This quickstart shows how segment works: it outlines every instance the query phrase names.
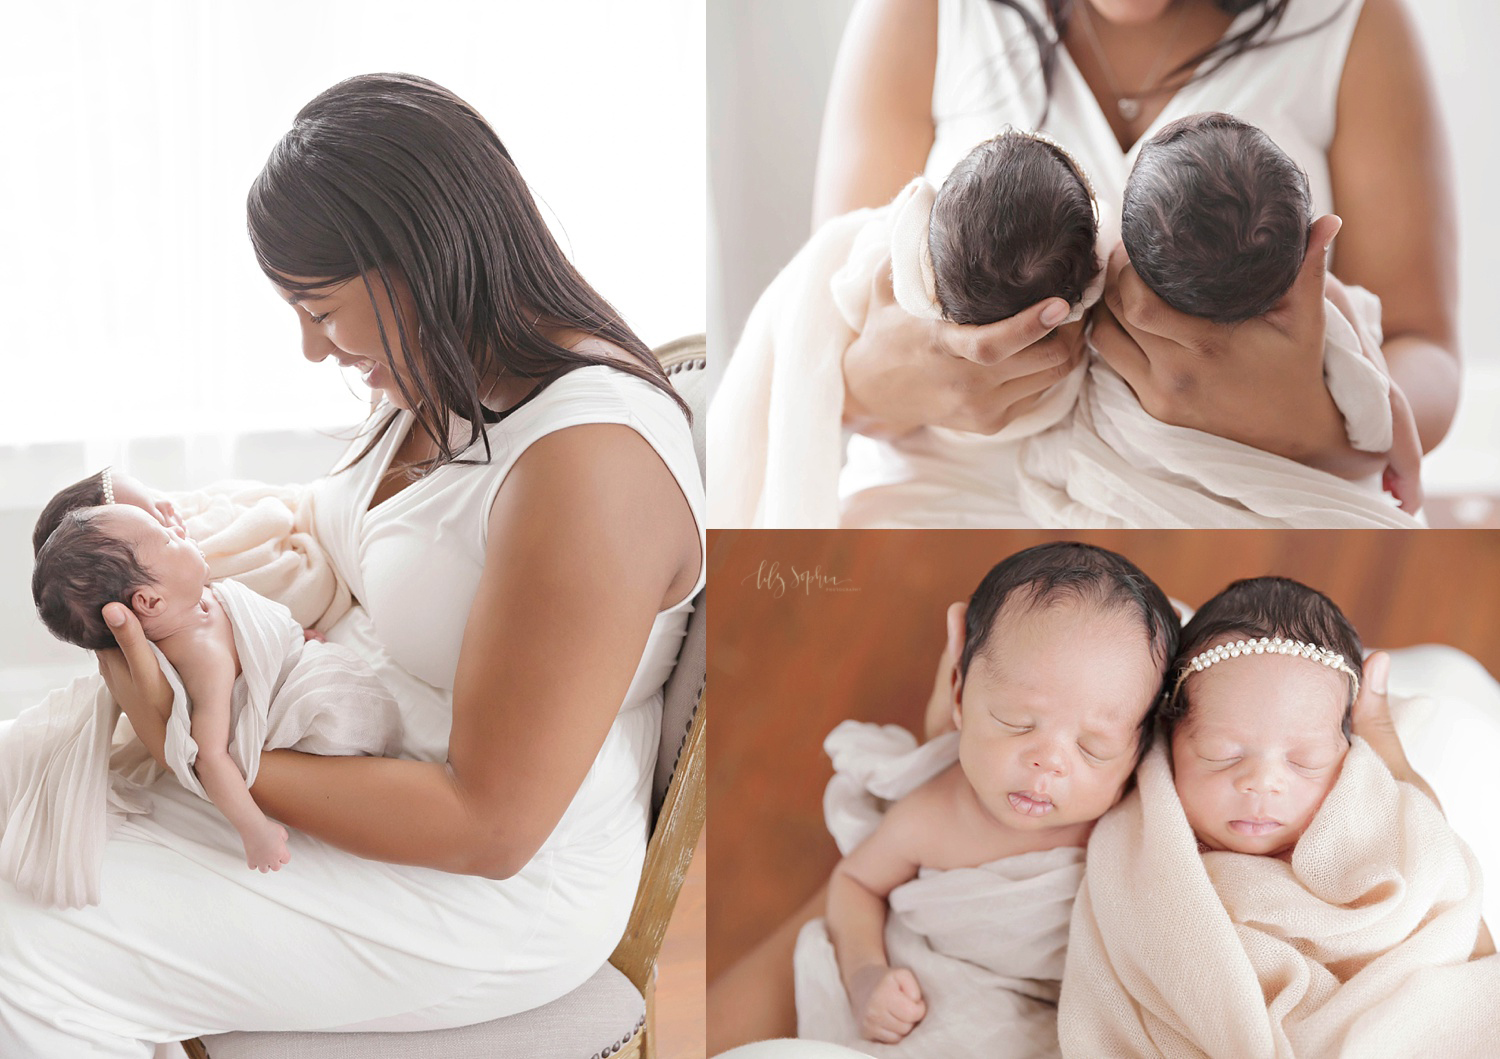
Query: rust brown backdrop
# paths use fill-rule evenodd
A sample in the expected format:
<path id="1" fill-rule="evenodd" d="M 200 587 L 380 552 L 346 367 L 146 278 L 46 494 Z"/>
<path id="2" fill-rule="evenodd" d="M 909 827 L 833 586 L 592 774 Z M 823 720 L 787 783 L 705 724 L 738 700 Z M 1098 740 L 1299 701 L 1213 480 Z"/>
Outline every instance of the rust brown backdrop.
<path id="1" fill-rule="evenodd" d="M 1196 606 L 1234 578 L 1273 573 L 1292 577 L 1323 590 L 1344 609 L 1369 647 L 1395 647 L 1437 642 L 1460 647 L 1500 674 L 1500 535 L 1490 531 L 1111 531 L 1066 534 L 1035 531 L 719 531 L 710 533 L 709 681 L 715 712 L 709 754 L 709 796 L 715 848 L 708 875 L 708 976 L 710 980 L 794 910 L 827 876 L 838 856 L 821 820 L 821 793 L 831 772 L 820 741 L 846 717 L 919 728 L 944 640 L 944 611 L 949 602 L 966 598 L 992 563 L 1021 548 L 1049 539 L 1076 538 L 1116 550 L 1134 560 L 1174 598 Z"/>

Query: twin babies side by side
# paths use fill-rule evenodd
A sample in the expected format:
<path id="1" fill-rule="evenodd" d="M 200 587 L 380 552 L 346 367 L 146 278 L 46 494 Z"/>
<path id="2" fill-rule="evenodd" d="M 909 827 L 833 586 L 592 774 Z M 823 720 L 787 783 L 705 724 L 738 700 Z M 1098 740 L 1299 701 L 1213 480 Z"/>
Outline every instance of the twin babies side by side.
<path id="1" fill-rule="evenodd" d="M 1206 603 L 1182 629 L 1164 593 L 1127 559 L 1092 546 L 1062 541 L 1030 548 L 999 563 L 976 589 L 961 625 L 950 618 L 949 649 L 956 661 L 951 717 L 958 730 L 958 760 L 888 808 L 871 834 L 839 863 L 828 886 L 826 926 L 854 1021 L 865 1040 L 895 1045 L 928 1016 L 928 998 L 914 973 L 887 960 L 886 931 L 891 891 L 923 875 L 979 866 L 1023 854 L 1086 845 L 1097 820 L 1126 794 L 1135 770 L 1158 734 L 1168 751 L 1176 797 L 1201 853 L 1229 852 L 1288 862 L 1337 781 L 1351 748 L 1351 719 L 1362 656 L 1357 633 L 1335 604 L 1315 590 L 1285 578 L 1264 577 L 1236 582 Z M 1143 896 L 1160 908 L 1167 896 Z"/>
<path id="2" fill-rule="evenodd" d="M 33 538 L 35 557 L 32 590 L 38 612 L 49 631 L 64 641 L 93 651 L 117 646 L 102 614 L 106 604 L 119 603 L 134 612 L 144 632 L 177 671 L 191 704 L 191 737 L 197 748 L 194 770 L 211 801 L 238 831 L 243 843 L 248 868 L 277 872 L 289 859 L 286 830 L 263 813 L 251 798 L 245 778 L 229 754 L 232 690 L 242 670 L 230 617 L 210 586 L 207 559 L 168 506 L 137 480 L 105 470 L 61 491 L 41 513 Z M 321 639 L 321 633 L 303 632 L 306 638 Z"/>

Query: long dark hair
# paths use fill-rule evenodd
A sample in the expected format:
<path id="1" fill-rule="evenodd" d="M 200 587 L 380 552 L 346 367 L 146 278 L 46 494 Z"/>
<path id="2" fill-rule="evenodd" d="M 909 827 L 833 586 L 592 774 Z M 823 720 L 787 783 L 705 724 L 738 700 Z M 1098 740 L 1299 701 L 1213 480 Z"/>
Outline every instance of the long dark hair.
<path id="1" fill-rule="evenodd" d="M 1235 17 L 1254 8 L 1260 9 L 1253 23 L 1238 32 L 1225 37 L 1162 74 L 1157 84 L 1142 91 L 1147 95 L 1161 92 L 1180 75 L 1203 64 L 1188 80 L 1172 87 L 1177 88 L 1209 77 L 1229 61 L 1245 52 L 1290 41 L 1317 31 L 1332 21 L 1350 0 L 1345 0 L 1335 12 L 1317 25 L 1280 37 L 1271 36 L 1281 23 L 1292 0 L 1212 0 L 1219 9 Z M 1037 45 L 1047 102 L 1037 123 L 1038 128 L 1045 122 L 1053 90 L 1060 43 L 1066 33 L 1078 0 L 1043 0 L 1051 30 L 1042 25 L 1029 8 L 1029 0 L 991 0 L 1016 12 Z"/>
<path id="2" fill-rule="evenodd" d="M 483 424 L 497 421 L 570 371 L 593 365 L 609 365 L 661 388 L 689 415 L 648 348 L 563 256 L 502 141 L 477 111 L 447 89 L 416 75 L 389 73 L 354 76 L 329 88 L 303 107 L 250 188 L 247 205 L 249 234 L 262 271 L 285 290 L 308 291 L 360 276 L 375 306 L 374 272 L 395 312 L 395 337 L 376 312 L 381 340 L 391 364 L 403 364 L 395 382 L 421 430 L 434 441 L 439 455 L 421 465 L 426 471 L 454 462 L 489 462 L 490 446 Z M 636 363 L 566 349 L 544 337 L 537 327 L 542 320 L 603 338 L 631 354 Z M 537 381 L 526 399 L 498 414 L 482 406 L 479 379 L 490 374 Z M 411 290 L 417 320 L 404 320 L 393 282 L 398 275 Z M 447 426 L 455 415 L 471 424 L 468 442 L 454 448 Z M 483 438 L 485 460 L 458 460 L 458 453 Z M 394 418 L 394 413 L 378 425 L 373 439 L 350 465 L 365 458 Z"/>

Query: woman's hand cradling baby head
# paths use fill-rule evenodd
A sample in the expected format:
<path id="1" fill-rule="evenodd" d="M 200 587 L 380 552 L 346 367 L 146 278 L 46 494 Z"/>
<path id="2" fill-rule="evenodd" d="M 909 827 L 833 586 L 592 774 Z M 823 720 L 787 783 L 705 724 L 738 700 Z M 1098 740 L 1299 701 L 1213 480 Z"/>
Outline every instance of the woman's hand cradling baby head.
<path id="1" fill-rule="evenodd" d="M 845 390 L 844 425 L 869 436 L 895 437 L 928 425 L 993 435 L 1032 405 L 1038 395 L 1073 371 L 1083 353 L 1082 322 L 1055 328 L 1069 310 L 1062 298 L 1050 298 L 1006 320 L 974 326 L 918 319 L 902 309 L 894 297 L 889 265 L 877 269 L 864 328 L 843 356 Z"/>
<path id="2" fill-rule="evenodd" d="M 1384 468 L 1387 457 L 1357 451 L 1349 445 L 1344 422 L 1323 379 L 1324 301 L 1327 249 L 1342 222 L 1329 214 L 1314 221 L 1303 266 L 1287 295 L 1267 314 L 1234 324 L 1219 324 L 1174 310 L 1153 293 L 1133 270 L 1122 245 L 1110 255 L 1104 301 L 1107 311 L 1095 311 L 1091 339 L 1100 356 L 1127 382 L 1147 412 L 1165 423 L 1197 429 L 1351 479 L 1376 474 Z"/>
<path id="3" fill-rule="evenodd" d="M 137 618 L 128 608 L 118 603 L 110 603 L 103 608 L 103 615 L 120 648 L 96 652 L 99 671 L 114 698 L 130 721 L 137 736 L 159 765 L 166 767 L 165 748 L 165 719 L 170 712 L 173 696 L 165 676 Z"/>

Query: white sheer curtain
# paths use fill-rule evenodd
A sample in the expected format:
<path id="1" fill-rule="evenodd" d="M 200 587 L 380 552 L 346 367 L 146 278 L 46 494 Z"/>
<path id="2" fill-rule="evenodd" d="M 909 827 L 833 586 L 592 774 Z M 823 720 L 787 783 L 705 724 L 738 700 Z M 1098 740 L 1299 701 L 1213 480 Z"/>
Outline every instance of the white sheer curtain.
<path id="1" fill-rule="evenodd" d="M 0 305 L 4 318 L 6 415 L 0 417 L 0 448 L 92 439 L 94 448 L 128 438 L 228 434 L 343 424 L 360 418 L 367 392 L 328 363 L 314 369 L 301 361 L 292 310 L 275 298 L 257 269 L 245 234 L 244 197 L 249 184 L 301 105 L 337 80 L 363 71 L 402 70 L 424 75 L 456 91 L 490 120 L 516 159 L 565 248 L 588 279 L 651 345 L 704 328 L 704 15 L 699 0 L 623 4 L 601 0 L 550 3 L 240 2 L 72 0 L 13 6 L 0 47 L 12 94 L 0 117 L 6 164 L 0 170 Z"/>

